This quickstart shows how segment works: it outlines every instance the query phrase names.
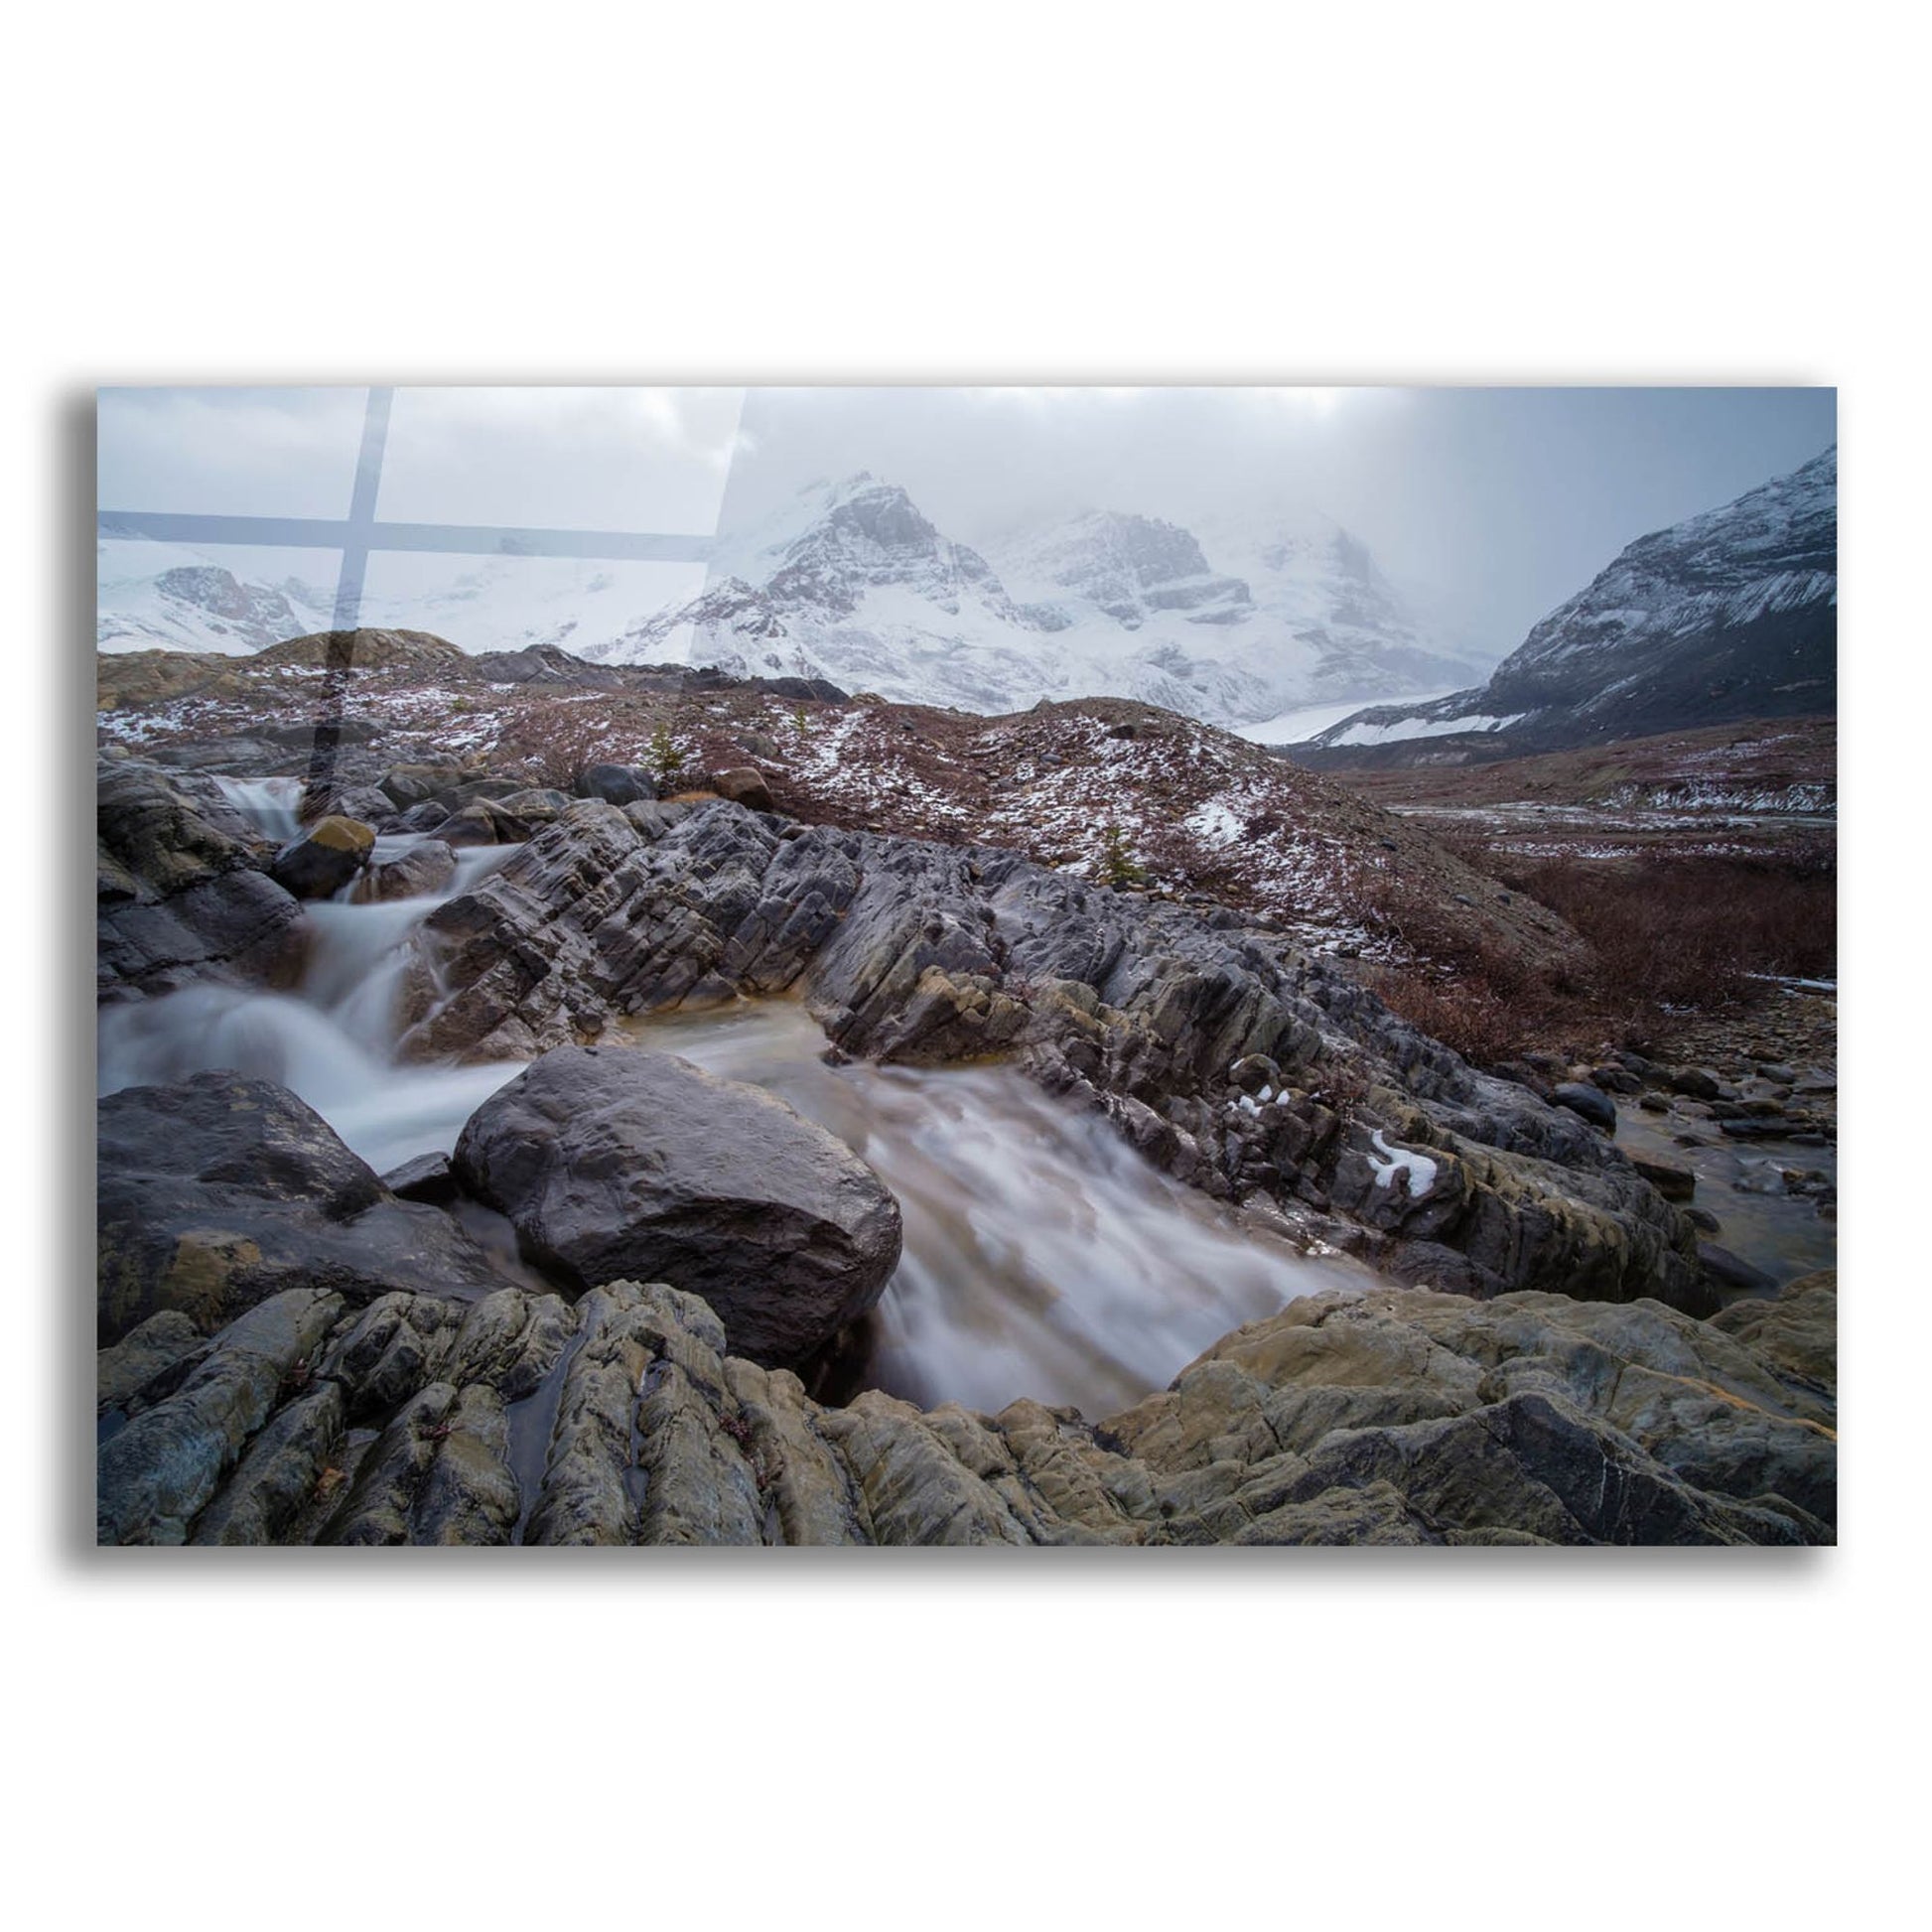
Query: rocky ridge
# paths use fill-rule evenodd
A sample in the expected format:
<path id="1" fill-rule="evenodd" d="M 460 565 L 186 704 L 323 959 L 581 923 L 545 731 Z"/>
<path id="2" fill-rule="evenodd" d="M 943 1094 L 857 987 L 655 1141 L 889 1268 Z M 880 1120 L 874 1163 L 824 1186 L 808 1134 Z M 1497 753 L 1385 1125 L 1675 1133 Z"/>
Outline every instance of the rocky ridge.
<path id="1" fill-rule="evenodd" d="M 548 650 L 540 676 L 483 675 L 493 667 L 420 634 L 360 632 L 344 692 L 333 773 L 339 787 L 370 787 L 399 767 L 429 766 L 447 775 L 411 798 L 459 811 L 491 783 L 498 801 L 516 789 L 574 787 L 587 765 L 677 760 L 659 775 L 665 792 L 703 788 L 709 775 L 753 764 L 775 808 L 800 818 L 882 833 L 1005 845 L 1081 877 L 1099 878 L 1108 866 L 1108 827 L 1122 856 L 1160 891 L 1238 905 L 1296 932 L 1305 948 L 1392 960 L 1411 953 L 1393 901 L 1419 897 L 1459 905 L 1458 926 L 1487 946 L 1546 966 L 1578 958 L 1578 941 L 1550 911 L 1509 894 L 1449 853 L 1428 830 L 1215 728 L 1129 700 L 1089 699 L 994 718 L 841 696 L 794 679 L 740 680 L 654 667 L 589 665 Z M 330 711 L 327 637 L 295 640 L 275 662 L 149 653 L 99 658 L 102 748 L 182 769 L 306 776 L 316 720 Z"/>
<path id="2" fill-rule="evenodd" d="M 1836 446 L 1792 473 L 1773 480 L 1724 506 L 1638 539 L 1578 594 L 1541 621 L 1482 686 L 1421 706 L 1374 706 L 1341 721 L 1311 740 L 1305 756 L 1337 764 L 1361 749 L 1406 742 L 1408 759 L 1493 758 L 1504 740 L 1513 756 L 1724 722 L 1832 713 L 1836 702 L 1837 590 Z"/>

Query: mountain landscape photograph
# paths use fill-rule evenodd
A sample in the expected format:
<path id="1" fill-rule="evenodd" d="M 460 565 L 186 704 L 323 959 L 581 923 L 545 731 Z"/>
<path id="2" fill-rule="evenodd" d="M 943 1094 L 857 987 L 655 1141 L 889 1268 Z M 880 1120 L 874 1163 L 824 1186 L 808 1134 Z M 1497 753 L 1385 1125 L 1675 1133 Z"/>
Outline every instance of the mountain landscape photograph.
<path id="1" fill-rule="evenodd" d="M 101 1543 L 227 1545 L 1808 1545 L 1836 1540 L 1836 400 L 1832 390 L 173 389 L 100 392 L 97 514 L 97 1527 Z"/>

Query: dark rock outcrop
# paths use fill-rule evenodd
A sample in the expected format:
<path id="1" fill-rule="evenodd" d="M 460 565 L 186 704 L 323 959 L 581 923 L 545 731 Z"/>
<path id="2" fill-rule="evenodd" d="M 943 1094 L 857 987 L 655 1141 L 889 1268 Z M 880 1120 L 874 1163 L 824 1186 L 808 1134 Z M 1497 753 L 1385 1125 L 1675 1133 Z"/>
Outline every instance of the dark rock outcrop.
<path id="1" fill-rule="evenodd" d="M 724 1322 L 735 1351 L 767 1366 L 801 1365 L 877 1303 L 899 1256 L 901 1233 L 898 1206 L 875 1173 L 840 1142 L 761 1089 L 717 1078 L 675 1056 L 611 1047 L 555 1048 L 483 1103 L 463 1130 L 452 1165 L 466 1190 L 508 1216 L 525 1252 L 548 1277 L 582 1291 L 618 1277 L 670 1278 L 708 1300 Z"/>
<path id="2" fill-rule="evenodd" d="M 97 1106 L 98 1336 L 113 1343 L 159 1311 L 177 1311 L 206 1334 L 264 1299 L 296 1286 L 329 1291 L 357 1303 L 399 1288 L 463 1298 L 485 1293 L 499 1282 L 482 1248 L 446 1214 L 397 1199 L 310 1107 L 272 1083 L 214 1070 L 176 1085 L 132 1087 L 103 1098 Z"/>
<path id="3" fill-rule="evenodd" d="M 295 931 L 302 912 L 297 899 L 263 873 L 246 829 L 231 811 L 221 812 L 185 779 L 132 759 L 102 766 L 97 787 L 97 980 L 100 993 L 165 992 L 199 980 L 239 978 L 272 979 L 293 964 L 299 952 Z"/>

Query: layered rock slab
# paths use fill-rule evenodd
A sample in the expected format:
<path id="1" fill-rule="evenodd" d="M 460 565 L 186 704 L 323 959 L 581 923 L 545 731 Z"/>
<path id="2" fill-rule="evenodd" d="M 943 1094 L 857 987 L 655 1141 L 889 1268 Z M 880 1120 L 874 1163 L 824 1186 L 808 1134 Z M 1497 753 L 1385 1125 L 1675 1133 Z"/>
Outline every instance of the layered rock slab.
<path id="1" fill-rule="evenodd" d="M 874 1390 L 841 1411 L 811 1401 L 794 1375 L 730 1356 L 722 1323 L 703 1300 L 663 1284 L 606 1283 L 575 1304 L 506 1287 L 471 1307 L 400 1293 L 360 1311 L 313 1290 L 289 1289 L 186 1355 L 160 1315 L 151 1347 L 112 1350 L 114 1403 L 100 1461 L 100 1539 L 107 1542 L 519 1543 L 599 1545 L 1805 1544 L 1835 1539 L 1835 1283 L 1816 1275 L 1727 1327 L 1645 1302 L 1616 1307 L 1524 1293 L 1489 1302 L 1403 1289 L 1310 1298 L 1224 1338 L 1161 1392 L 1102 1424 L 1023 1399 L 990 1418 L 947 1403 L 927 1412 Z"/>

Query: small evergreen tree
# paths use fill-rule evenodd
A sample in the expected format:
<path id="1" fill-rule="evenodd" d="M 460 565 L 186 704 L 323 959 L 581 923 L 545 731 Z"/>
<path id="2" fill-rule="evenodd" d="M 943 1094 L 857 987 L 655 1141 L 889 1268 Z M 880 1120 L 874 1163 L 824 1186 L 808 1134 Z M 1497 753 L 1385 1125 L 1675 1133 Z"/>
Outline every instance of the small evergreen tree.
<path id="1" fill-rule="evenodd" d="M 668 722 L 660 722 L 654 731 L 647 750 L 645 761 L 661 785 L 671 783 L 682 771 L 686 761 L 684 752 L 673 737 Z"/>
<path id="2" fill-rule="evenodd" d="M 1095 875 L 1100 884 L 1115 890 L 1144 886 L 1148 882 L 1149 874 L 1136 858 L 1119 823 L 1108 823 L 1102 830 Z"/>

